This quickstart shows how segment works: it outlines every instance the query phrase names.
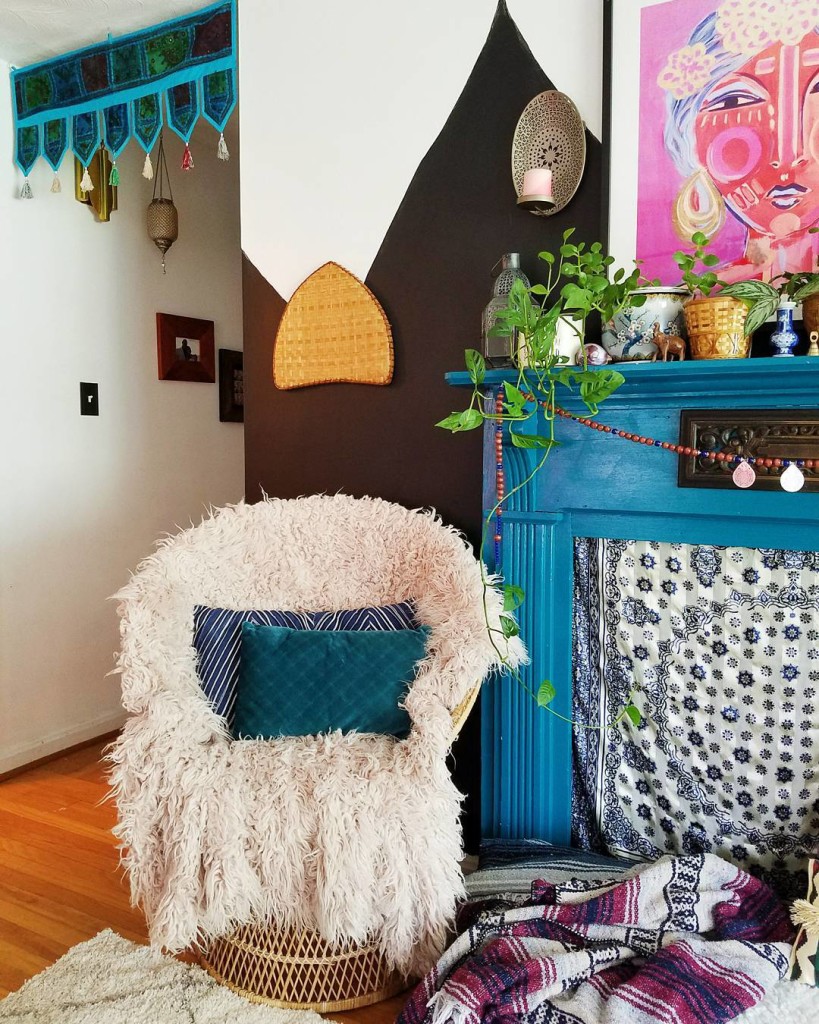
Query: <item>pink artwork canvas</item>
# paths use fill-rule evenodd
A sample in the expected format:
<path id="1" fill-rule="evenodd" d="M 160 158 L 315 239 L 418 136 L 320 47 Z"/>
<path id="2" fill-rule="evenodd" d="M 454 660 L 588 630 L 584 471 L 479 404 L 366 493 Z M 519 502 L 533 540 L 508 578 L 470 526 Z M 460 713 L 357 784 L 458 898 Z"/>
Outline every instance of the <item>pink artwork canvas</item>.
<path id="1" fill-rule="evenodd" d="M 712 239 L 721 263 L 717 270 L 723 280 L 774 279 L 783 273 L 815 269 L 819 235 L 808 232 L 819 220 L 819 3 L 808 0 L 671 0 L 642 9 L 640 29 L 640 69 L 637 258 L 643 261 L 644 274 L 668 284 L 678 283 L 679 273 L 671 256 L 677 248 L 690 248 L 691 233 L 701 230 Z"/>

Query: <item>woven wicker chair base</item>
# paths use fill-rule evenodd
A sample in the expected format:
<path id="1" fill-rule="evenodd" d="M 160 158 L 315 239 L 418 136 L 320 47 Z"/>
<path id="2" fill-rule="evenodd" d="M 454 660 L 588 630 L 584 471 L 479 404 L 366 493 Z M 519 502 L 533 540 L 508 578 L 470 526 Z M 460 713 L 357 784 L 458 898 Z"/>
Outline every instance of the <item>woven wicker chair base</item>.
<path id="1" fill-rule="evenodd" d="M 333 947 L 312 931 L 281 931 L 272 926 L 244 925 L 225 937 L 215 940 L 202 956 L 202 964 L 215 979 L 249 1000 L 288 1009 L 311 1009 L 321 1013 L 345 1011 L 370 1005 L 395 995 L 407 987 L 407 982 L 389 969 L 375 947 L 348 944 L 342 947 Z"/>
<path id="2" fill-rule="evenodd" d="M 240 926 L 229 935 L 215 940 L 201 957 L 202 964 L 215 980 L 250 1000 L 288 1009 L 311 1009 L 321 1013 L 345 1011 L 367 1006 L 388 998 L 406 989 L 409 983 L 389 969 L 376 947 L 350 944 L 334 948 L 313 931 L 278 930 L 274 925 L 249 924 Z M 475 686 L 452 712 L 453 738 L 457 736 L 479 695 L 480 686 Z"/>

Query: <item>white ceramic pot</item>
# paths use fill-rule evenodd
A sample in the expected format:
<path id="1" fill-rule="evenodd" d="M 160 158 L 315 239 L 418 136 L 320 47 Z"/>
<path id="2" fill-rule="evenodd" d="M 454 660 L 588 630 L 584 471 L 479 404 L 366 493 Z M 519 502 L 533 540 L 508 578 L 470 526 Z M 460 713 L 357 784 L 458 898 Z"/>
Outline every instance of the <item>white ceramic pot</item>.
<path id="1" fill-rule="evenodd" d="M 605 326 L 600 340 L 614 362 L 652 359 L 656 351 L 656 346 L 652 340 L 657 323 L 661 333 L 687 337 L 683 313 L 683 303 L 689 292 L 683 288 L 658 286 L 636 289 L 633 294 L 646 295 L 646 302 L 640 306 L 627 306 Z"/>
<path id="2" fill-rule="evenodd" d="M 581 342 L 577 333 L 568 320 L 562 317 L 557 322 L 554 346 L 555 354 L 568 358 L 568 365 L 577 365 L 581 350 Z M 528 357 L 528 351 L 525 346 L 521 346 L 518 351 L 518 365 L 522 367 L 530 366 L 531 362 Z"/>

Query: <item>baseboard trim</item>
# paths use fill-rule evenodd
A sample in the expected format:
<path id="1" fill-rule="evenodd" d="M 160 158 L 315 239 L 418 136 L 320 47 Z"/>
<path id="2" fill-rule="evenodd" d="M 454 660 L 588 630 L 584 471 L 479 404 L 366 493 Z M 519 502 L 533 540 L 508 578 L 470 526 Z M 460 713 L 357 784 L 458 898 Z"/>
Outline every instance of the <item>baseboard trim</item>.
<path id="1" fill-rule="evenodd" d="M 29 768 L 117 732 L 122 726 L 126 717 L 125 712 L 121 711 L 56 734 L 48 738 L 26 746 L 0 757 L 0 780 L 23 769 Z"/>

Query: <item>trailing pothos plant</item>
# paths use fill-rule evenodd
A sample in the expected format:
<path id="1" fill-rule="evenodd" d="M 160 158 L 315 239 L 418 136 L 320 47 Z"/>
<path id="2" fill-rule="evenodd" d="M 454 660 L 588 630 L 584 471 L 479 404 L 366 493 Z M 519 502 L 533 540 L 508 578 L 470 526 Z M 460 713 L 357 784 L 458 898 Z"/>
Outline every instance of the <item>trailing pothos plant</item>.
<path id="1" fill-rule="evenodd" d="M 485 382 L 486 363 L 479 351 L 465 350 L 466 367 L 473 386 L 468 408 L 456 411 L 435 425 L 455 433 L 476 429 L 487 421 L 507 424 L 510 442 L 514 447 L 534 450 L 535 464 L 527 477 L 502 497 L 488 513 L 483 524 L 479 556 L 484 576 L 484 606 L 487 628 L 501 662 L 541 706 L 574 725 L 595 728 L 563 717 L 549 706 L 557 694 L 551 680 L 542 680 L 536 694 L 509 664 L 497 642 L 495 636 L 514 637 L 520 632 L 513 614 L 525 600 L 525 591 L 510 581 L 503 581 L 503 609 L 498 630 L 489 623 L 486 595 L 490 582 L 484 567 L 484 553 L 490 527 L 501 506 L 525 486 L 542 470 L 552 450 L 560 444 L 555 431 L 557 396 L 561 389 L 577 393 L 592 416 L 598 414 L 600 405 L 625 381 L 622 374 L 610 368 L 589 368 L 583 343 L 589 318 L 598 315 L 605 324 L 627 306 L 643 305 L 647 296 L 631 294 L 635 288 L 646 284 L 637 265 L 631 273 L 613 267 L 614 259 L 604 253 L 602 243 L 572 243 L 573 229 L 566 230 L 557 254 L 547 251 L 537 254 L 546 268 L 546 281 L 527 287 L 519 280 L 513 284 L 506 308 L 499 312 L 493 333 L 517 339 L 526 352 L 527 366 L 518 365 L 514 381 L 504 380 L 500 412 Z M 568 358 L 557 353 L 556 338 L 560 321 L 567 323 L 581 341 L 581 365 L 568 365 Z M 637 725 L 642 717 L 632 702 L 636 683 L 609 725 L 617 724 L 625 715 Z"/>

